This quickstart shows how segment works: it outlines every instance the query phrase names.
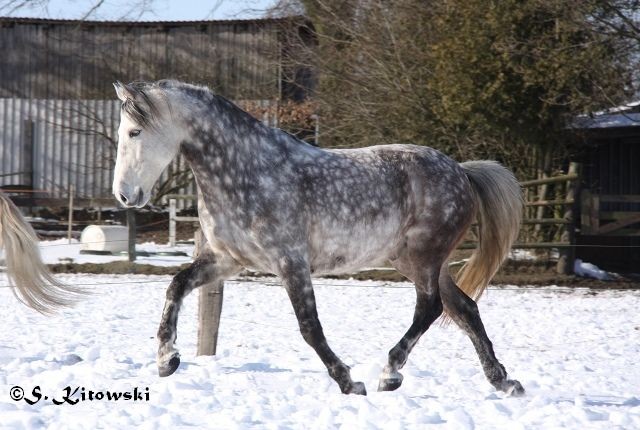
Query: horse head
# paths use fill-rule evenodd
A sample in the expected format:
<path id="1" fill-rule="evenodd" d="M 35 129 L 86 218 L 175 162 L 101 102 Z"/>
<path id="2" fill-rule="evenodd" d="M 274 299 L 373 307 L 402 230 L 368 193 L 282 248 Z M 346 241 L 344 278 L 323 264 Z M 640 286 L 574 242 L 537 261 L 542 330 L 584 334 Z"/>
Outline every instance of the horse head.
<path id="1" fill-rule="evenodd" d="M 143 83 L 123 84 L 117 81 L 114 85 L 118 97 L 122 102 L 120 123 L 118 131 L 118 144 L 113 186 L 113 194 L 126 207 L 142 207 L 150 200 L 152 188 L 164 170 L 177 154 L 181 138 L 179 129 L 169 125 L 171 115 L 166 92 L 160 85 Z"/>

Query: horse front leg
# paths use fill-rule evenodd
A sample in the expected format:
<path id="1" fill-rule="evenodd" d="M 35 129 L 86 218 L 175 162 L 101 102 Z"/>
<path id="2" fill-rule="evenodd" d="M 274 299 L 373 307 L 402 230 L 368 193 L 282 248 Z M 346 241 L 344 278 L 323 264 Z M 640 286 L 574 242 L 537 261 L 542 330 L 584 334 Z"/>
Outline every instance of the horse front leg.
<path id="1" fill-rule="evenodd" d="M 237 273 L 240 269 L 231 259 L 218 257 L 210 252 L 202 252 L 191 265 L 177 274 L 173 279 L 166 292 L 166 298 L 163 312 L 157 335 L 159 344 L 157 358 L 157 363 L 159 376 L 164 377 L 169 376 L 176 371 L 180 363 L 179 351 L 174 346 L 177 336 L 177 329 L 178 315 L 184 298 L 194 289 L 206 284 L 222 281 Z"/>
<path id="2" fill-rule="evenodd" d="M 365 385 L 361 382 L 354 382 L 350 375 L 350 368 L 341 361 L 330 348 L 324 335 L 322 327 L 318 317 L 314 292 L 311 280 L 309 266 L 304 258 L 285 257 L 280 260 L 279 273 L 292 304 L 299 326 L 303 338 L 316 352 L 326 367 L 330 376 L 335 380 L 344 394 L 355 394 L 366 395 Z"/>

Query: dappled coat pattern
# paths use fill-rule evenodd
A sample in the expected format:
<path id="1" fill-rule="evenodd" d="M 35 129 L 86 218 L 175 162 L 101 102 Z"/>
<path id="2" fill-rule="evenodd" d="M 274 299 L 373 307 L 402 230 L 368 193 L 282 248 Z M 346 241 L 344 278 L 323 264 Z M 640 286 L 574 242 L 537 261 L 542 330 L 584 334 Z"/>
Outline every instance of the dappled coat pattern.
<path id="1" fill-rule="evenodd" d="M 191 266 L 178 274 L 170 285 L 159 331 L 158 363 L 160 376 L 172 375 L 180 363 L 175 346 L 177 317 L 183 297 L 197 286 L 227 279 L 246 267 L 279 275 L 292 303 L 304 339 L 314 348 L 343 393 L 366 394 L 364 384 L 352 381 L 349 369 L 329 348 L 317 315 L 311 275 L 338 274 L 388 262 L 416 284 L 417 301 L 412 325 L 391 352 L 378 386 L 379 391 L 399 388 L 403 376 L 399 373 L 415 343 L 443 310 L 471 337 L 489 381 L 498 389 L 518 395 L 525 392 L 517 381 L 508 379 L 506 371 L 495 356 L 472 297 L 478 297 L 505 258 L 519 228 L 522 206 L 521 190 L 511 172 L 490 160 L 459 164 L 433 148 L 410 145 L 388 145 L 346 150 L 325 150 L 307 144 L 278 129 L 267 127 L 227 100 L 205 88 L 174 81 L 161 81 L 154 83 L 114 84 L 119 98 L 123 101 L 113 192 L 125 206 L 143 207 L 149 199 L 152 188 L 162 171 L 179 151 L 191 165 L 200 193 L 198 204 L 200 222 L 210 250 L 199 255 Z M 448 273 L 447 258 L 477 216 L 480 221 L 480 245 L 463 270 L 459 288 Z"/>

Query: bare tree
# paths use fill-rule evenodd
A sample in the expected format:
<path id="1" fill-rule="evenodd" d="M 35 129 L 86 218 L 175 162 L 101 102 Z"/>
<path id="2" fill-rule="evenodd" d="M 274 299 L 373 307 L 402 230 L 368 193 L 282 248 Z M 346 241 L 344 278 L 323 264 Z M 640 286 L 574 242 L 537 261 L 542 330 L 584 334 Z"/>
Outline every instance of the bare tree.
<path id="1" fill-rule="evenodd" d="M 2 0 L 0 3 L 0 14 L 10 16 L 14 14 L 23 10 L 34 10 L 38 9 L 41 10 L 46 11 L 50 0 Z"/>
<path id="2" fill-rule="evenodd" d="M 28 11 L 42 11 L 45 15 L 49 15 L 50 0 L 0 0 L 0 15 L 9 16 L 18 16 L 21 12 Z M 145 14 L 153 12 L 157 0 L 135 0 L 128 4 L 124 11 L 118 18 L 120 20 L 138 20 Z M 92 0 L 77 19 L 86 20 L 95 19 L 106 6 L 106 0 Z"/>
<path id="3" fill-rule="evenodd" d="M 335 0 L 281 0 L 272 13 L 279 14 L 304 9 L 311 22 L 309 30 L 318 45 L 298 44 L 307 48 L 307 55 L 291 56 L 289 69 L 299 65 L 310 65 L 317 71 L 319 83 L 313 94 L 319 106 L 322 146 L 358 146 L 377 143 L 410 142 L 437 147 L 459 158 L 496 157 L 516 168 L 528 168 L 535 157 L 545 161 L 545 151 L 553 151 L 547 171 L 564 155 L 566 118 L 622 102 L 638 84 L 631 79 L 638 56 L 636 3 L 640 0 L 534 0 L 492 3 L 476 0 L 425 1 L 421 0 L 352 0 L 347 2 Z"/>

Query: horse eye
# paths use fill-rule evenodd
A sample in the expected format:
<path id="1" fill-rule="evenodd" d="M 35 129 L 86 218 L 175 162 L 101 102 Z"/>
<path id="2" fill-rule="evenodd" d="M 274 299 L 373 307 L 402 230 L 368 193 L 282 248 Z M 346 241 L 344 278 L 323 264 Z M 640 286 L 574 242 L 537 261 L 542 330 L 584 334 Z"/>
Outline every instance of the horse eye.
<path id="1" fill-rule="evenodd" d="M 135 130 L 131 130 L 129 133 L 129 137 L 135 137 L 139 135 L 140 135 L 141 130 L 137 129 Z"/>

